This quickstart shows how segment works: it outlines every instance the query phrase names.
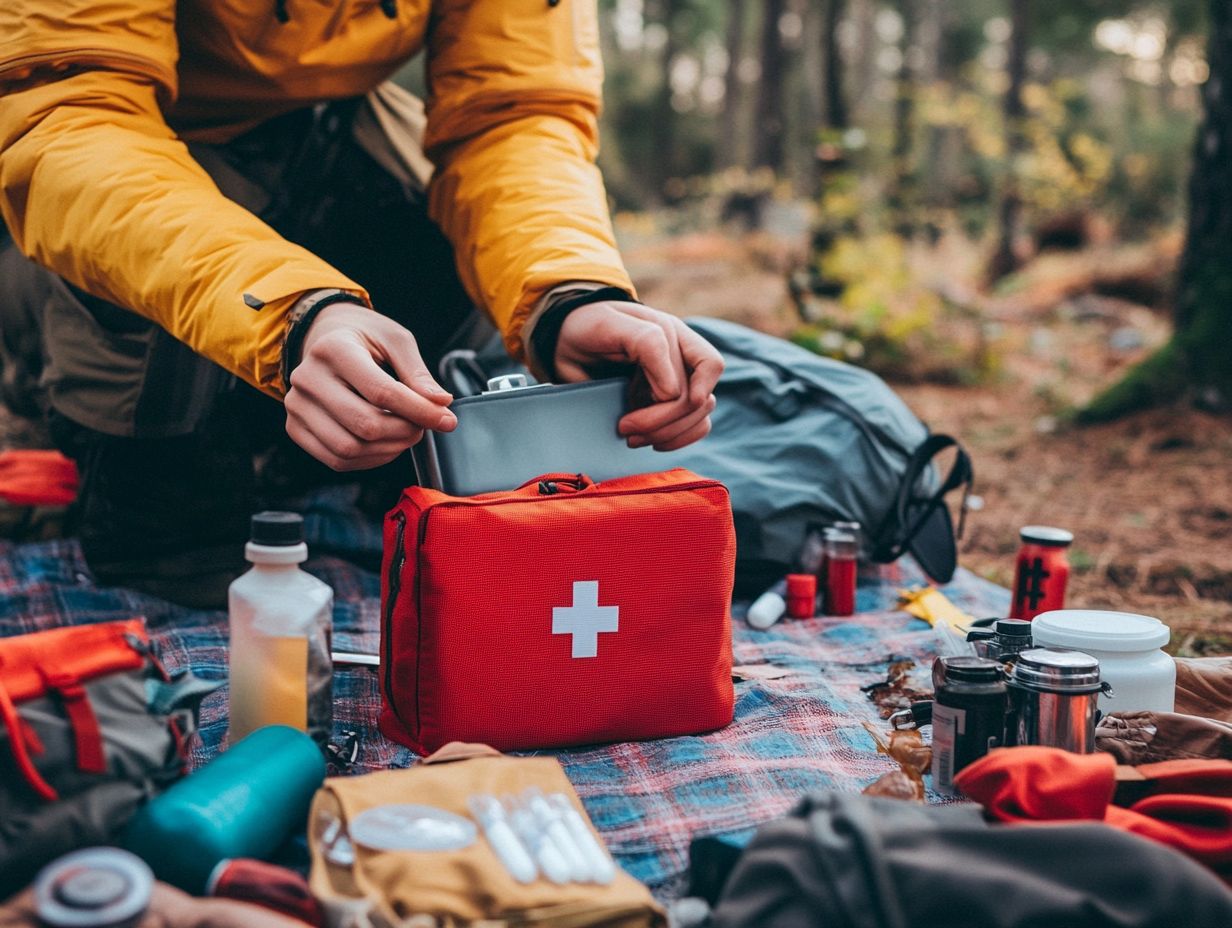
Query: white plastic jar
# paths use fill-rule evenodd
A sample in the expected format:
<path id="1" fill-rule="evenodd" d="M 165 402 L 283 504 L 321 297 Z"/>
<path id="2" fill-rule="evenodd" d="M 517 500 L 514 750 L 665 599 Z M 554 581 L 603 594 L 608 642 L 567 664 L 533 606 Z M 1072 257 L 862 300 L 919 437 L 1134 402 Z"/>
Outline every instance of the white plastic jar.
<path id="1" fill-rule="evenodd" d="M 1100 695 L 1099 708 L 1105 712 L 1147 710 L 1172 712 L 1175 704 L 1176 669 L 1175 661 L 1160 649 L 1170 641 L 1170 629 L 1158 619 L 1143 615 L 1111 611 L 1089 610 L 1057 610 L 1040 614 L 1031 622 L 1034 646 L 1078 650 L 1089 654 L 1099 659 L 1101 679 L 1112 686 L 1113 696 Z"/>

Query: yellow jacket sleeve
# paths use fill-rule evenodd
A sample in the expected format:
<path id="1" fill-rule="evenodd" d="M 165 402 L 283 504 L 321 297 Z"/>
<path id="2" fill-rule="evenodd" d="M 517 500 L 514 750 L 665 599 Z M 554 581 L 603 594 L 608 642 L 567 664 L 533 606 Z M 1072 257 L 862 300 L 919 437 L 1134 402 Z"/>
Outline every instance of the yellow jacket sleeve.
<path id="1" fill-rule="evenodd" d="M 437 169 L 429 188 L 430 213 L 455 247 L 459 273 L 468 293 L 500 326 L 511 354 L 524 358 L 522 326 L 541 295 L 566 281 L 592 281 L 633 291 L 615 246 L 602 178 L 594 164 L 602 77 L 595 0 L 444 0 L 436 5 L 428 46 L 429 103 L 425 146 Z"/>
<path id="2" fill-rule="evenodd" d="M 356 284 L 307 251 L 288 242 L 250 212 L 225 198 L 162 119 L 159 101 L 173 98 L 176 49 L 172 18 L 174 0 L 125 4 L 66 0 L 66 7 L 81 7 L 66 23 L 58 46 L 42 40 L 21 44 L 24 1 L 8 0 L 0 16 L 0 209 L 17 245 L 31 257 L 90 293 L 142 314 L 224 368 L 274 396 L 284 392 L 279 364 L 286 317 L 298 296 L 309 290 L 333 287 L 363 292 Z"/>

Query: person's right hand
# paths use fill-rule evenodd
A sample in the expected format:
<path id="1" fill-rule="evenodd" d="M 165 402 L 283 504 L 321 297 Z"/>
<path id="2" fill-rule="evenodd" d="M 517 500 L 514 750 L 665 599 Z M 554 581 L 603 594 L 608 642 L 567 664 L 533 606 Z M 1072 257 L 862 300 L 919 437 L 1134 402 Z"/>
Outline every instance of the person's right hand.
<path id="1" fill-rule="evenodd" d="M 369 469 L 389 462 L 421 439 L 425 430 L 452 431 L 458 420 L 447 407 L 453 397 L 438 385 L 424 363 L 413 335 L 399 324 L 360 304 L 338 303 L 324 307 L 310 325 L 303 340 L 301 361 L 293 369 L 285 400 L 287 432 L 294 441 L 321 462 L 338 471 Z"/>

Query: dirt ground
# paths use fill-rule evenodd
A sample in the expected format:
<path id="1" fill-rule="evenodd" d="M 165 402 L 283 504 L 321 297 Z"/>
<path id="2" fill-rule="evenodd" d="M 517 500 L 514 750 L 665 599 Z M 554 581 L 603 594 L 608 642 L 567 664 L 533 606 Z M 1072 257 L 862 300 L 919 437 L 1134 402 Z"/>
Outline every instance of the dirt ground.
<path id="1" fill-rule="evenodd" d="M 910 405 L 935 430 L 955 434 L 973 454 L 982 509 L 970 514 L 960 550 L 963 565 L 1003 585 L 1010 585 L 1020 526 L 1054 524 L 1075 532 L 1068 605 L 1141 612 L 1159 617 L 1173 628 L 1172 650 L 1189 655 L 1232 653 L 1232 419 L 1185 408 L 1148 411 L 1109 425 L 1079 428 L 1066 425 L 1066 412 L 1081 405 L 1167 338 L 1166 284 L 1160 284 L 1179 251 L 1180 241 L 1172 237 L 1151 245 L 1117 249 L 1104 245 L 1080 254 L 1044 255 L 1030 264 L 1006 295 L 987 297 L 962 282 L 972 272 L 970 253 L 948 254 L 944 246 L 916 258 L 920 273 L 994 322 L 998 373 L 981 385 L 894 384 Z M 804 258 L 800 246 L 764 235 L 742 238 L 697 234 L 665 242 L 639 241 L 635 229 L 625 254 L 645 302 L 686 315 L 714 313 L 784 335 L 800 322 L 787 296 L 786 272 Z"/>
<path id="2" fill-rule="evenodd" d="M 982 509 L 970 514 L 961 548 L 963 565 L 999 583 L 1009 585 L 1020 526 L 1036 523 L 1059 525 L 1075 532 L 1069 605 L 1123 609 L 1156 615 L 1173 627 L 1173 649 L 1184 654 L 1232 654 L 1232 419 L 1183 407 L 1145 412 L 1113 424 L 1079 429 L 1065 425 L 1065 412 L 1081 404 L 1168 337 L 1168 320 L 1157 279 L 1175 259 L 1180 241 L 1169 239 L 1149 246 L 1045 256 L 1031 263 L 1008 293 L 991 298 L 962 283 L 971 277 L 973 255 L 934 249 L 915 258 L 920 273 L 955 300 L 968 302 L 994 327 L 999 373 L 981 385 L 895 384 L 907 401 L 933 429 L 957 435 L 973 454 Z M 643 218 L 625 217 L 619 226 L 628 262 L 645 302 L 679 313 L 723 316 L 783 335 L 800 323 L 787 294 L 787 275 L 804 261 L 806 222 L 799 214 L 783 211 L 776 234 L 661 233 Z M 39 446 L 44 440 L 36 426 L 0 412 L 0 448 Z"/>

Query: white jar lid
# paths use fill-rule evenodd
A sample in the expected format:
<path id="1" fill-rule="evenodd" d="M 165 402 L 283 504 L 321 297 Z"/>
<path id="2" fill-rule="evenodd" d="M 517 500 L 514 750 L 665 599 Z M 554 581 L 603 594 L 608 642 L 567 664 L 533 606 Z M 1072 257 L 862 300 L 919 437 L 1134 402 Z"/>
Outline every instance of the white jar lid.
<path id="1" fill-rule="evenodd" d="M 1121 652 L 1143 651 L 1162 647 L 1170 641 L 1170 629 L 1158 619 L 1148 616 L 1122 612 L 1094 610 L 1057 610 L 1039 614 L 1032 622 L 1032 635 L 1035 646 L 1041 646 Z"/>

